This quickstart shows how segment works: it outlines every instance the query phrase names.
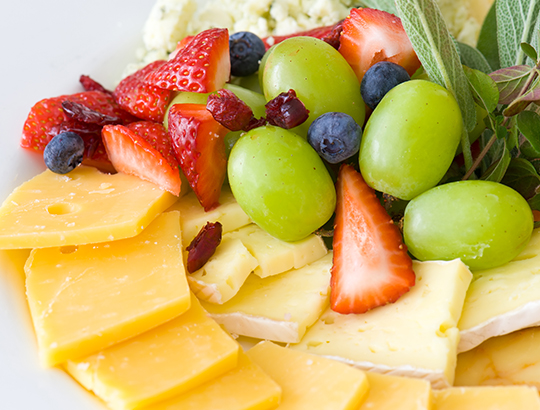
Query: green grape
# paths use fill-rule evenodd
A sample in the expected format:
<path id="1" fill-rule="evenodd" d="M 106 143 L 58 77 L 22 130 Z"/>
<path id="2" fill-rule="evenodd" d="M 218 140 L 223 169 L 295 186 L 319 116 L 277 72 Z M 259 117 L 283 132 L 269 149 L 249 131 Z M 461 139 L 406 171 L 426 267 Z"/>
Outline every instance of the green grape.
<path id="1" fill-rule="evenodd" d="M 460 181 L 435 187 L 420 195 L 408 203 L 405 212 L 403 230 L 405 243 L 412 254 L 420 260 L 451 260 L 459 258 L 473 270 L 488 269 L 508 262 L 517 256 L 529 241 L 533 228 L 533 218 L 531 209 L 525 199 L 514 190 L 502 184 L 488 181 Z"/>
<path id="2" fill-rule="evenodd" d="M 376 190 L 383 192 L 404 200 L 409 200 L 437 184 L 449 168 L 461 139 L 462 119 L 459 107 L 454 97 L 444 88 L 434 83 L 423 80 L 412 80 L 400 84 L 388 92 L 373 112 L 366 125 L 361 142 L 359 161 L 361 173 L 368 184 Z"/>
<path id="3" fill-rule="evenodd" d="M 299 36 L 287 39 L 279 43 L 268 53 L 262 71 L 262 80 L 264 94 L 267 100 L 271 100 L 281 93 L 293 89 L 310 113 L 307 121 L 294 130 L 300 135 L 306 137 L 309 126 L 316 118 L 327 112 L 341 112 L 351 115 L 359 125 L 363 125 L 365 114 L 365 106 L 360 94 L 360 86 L 355 74 L 350 66 L 337 50 L 325 42 L 315 38 Z"/>
<path id="4" fill-rule="evenodd" d="M 272 126 L 265 126 L 248 131 L 237 141 L 230 154 L 228 165 L 228 173 L 229 183 L 237 201 L 244 211 L 263 229 L 275 237 L 287 241 L 301 240 L 319 228 L 330 219 L 335 209 L 336 197 L 334 185 L 321 159 L 312 147 L 301 137 L 288 130 Z"/>

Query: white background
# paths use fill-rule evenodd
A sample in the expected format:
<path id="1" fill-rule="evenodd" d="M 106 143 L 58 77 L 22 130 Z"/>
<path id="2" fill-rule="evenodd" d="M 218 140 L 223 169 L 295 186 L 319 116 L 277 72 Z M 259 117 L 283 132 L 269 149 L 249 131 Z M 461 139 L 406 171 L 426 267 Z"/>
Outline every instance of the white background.
<path id="1" fill-rule="evenodd" d="M 1 0 L 0 5 L 0 121 L 0 203 L 4 200 L 11 190 L 43 169 L 42 161 L 19 147 L 19 141 L 23 124 L 31 106 L 40 99 L 83 91 L 78 82 L 80 74 L 88 74 L 108 88 L 113 87 L 127 64 L 135 60 L 135 50 L 141 43 L 142 28 L 155 0 Z M 24 295 L 23 278 L 4 268 L 0 254 L 0 410 L 102 410 L 106 407 L 59 369 L 42 369 L 39 365 L 35 340 Z"/>

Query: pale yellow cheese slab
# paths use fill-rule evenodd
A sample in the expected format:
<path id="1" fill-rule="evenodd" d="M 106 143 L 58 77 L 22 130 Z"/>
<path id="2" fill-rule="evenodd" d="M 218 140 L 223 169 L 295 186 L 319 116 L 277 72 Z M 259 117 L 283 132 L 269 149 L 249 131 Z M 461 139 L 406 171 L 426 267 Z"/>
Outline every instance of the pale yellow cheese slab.
<path id="1" fill-rule="evenodd" d="M 424 380 L 419 379 L 387 375 L 373 372 L 366 372 L 369 384 L 369 392 L 363 403 L 358 410 L 428 410 L 432 409 L 432 392 L 430 383 Z"/>
<path id="2" fill-rule="evenodd" d="M 92 167 L 80 166 L 68 174 L 60 175 L 47 170 L 21 185 L 11 193 L 0 208 L 0 249 L 37 248 L 105 242 L 132 237 L 139 233 L 159 214 L 175 202 L 177 198 L 171 194 L 158 188 L 155 184 L 143 181 L 136 177 L 119 173 L 112 175 L 102 173 Z"/>
<path id="3" fill-rule="evenodd" d="M 190 192 L 181 198 L 168 209 L 171 210 L 179 210 L 181 217 L 182 236 L 184 247 L 188 246 L 204 226 L 209 222 L 221 222 L 224 233 L 233 231 L 251 223 L 251 219 L 245 213 L 238 204 L 228 186 L 223 186 L 219 200 L 220 206 L 206 212 L 199 202 L 194 192 Z"/>
<path id="4" fill-rule="evenodd" d="M 330 252 L 321 259 L 300 269 L 294 269 L 284 273 L 262 279 L 254 274 L 250 275 L 238 292 L 232 299 L 221 305 L 202 302 L 205 308 L 216 321 L 224 326 L 229 332 L 239 335 L 288 343 L 292 343 L 300 341 L 308 326 L 314 323 L 328 305 L 329 297 L 330 270 L 332 265 L 332 253 Z"/>
<path id="5" fill-rule="evenodd" d="M 489 387 L 457 387 L 441 390 L 434 390 L 434 410 L 521 410 L 540 410 L 540 398 L 536 389 L 526 386 L 491 386 Z"/>
<path id="6" fill-rule="evenodd" d="M 281 387 L 272 379 L 244 353 L 239 353 L 238 367 L 194 389 L 165 401 L 159 402 L 144 409 L 146 410 L 271 410 L 277 407 L 281 399 Z"/>
<path id="7" fill-rule="evenodd" d="M 258 261 L 258 266 L 254 269 L 253 273 L 262 278 L 282 273 L 294 268 L 298 269 L 321 258 L 327 253 L 327 249 L 322 239 L 317 235 L 313 234 L 300 241 L 294 242 L 285 242 L 271 236 L 255 224 L 250 224 L 238 230 L 229 233 L 228 236 L 239 239 L 249 251 Z"/>
<path id="8" fill-rule="evenodd" d="M 540 229 L 535 229 L 527 246 L 514 260 L 502 266 L 492 269 L 475 272 L 464 303 L 462 315 L 458 325 L 461 337 L 457 352 L 470 350 L 490 337 L 499 336 L 527 327 L 540 326 Z"/>
<path id="9" fill-rule="evenodd" d="M 363 314 L 343 315 L 328 309 L 314 325 L 307 331 L 300 343 L 291 345 L 291 348 L 337 359 L 362 369 L 396 375 L 423 378 L 431 382 L 433 387 L 449 387 L 453 382 L 459 336 L 457 325 L 466 292 L 472 275 L 465 265 L 459 259 L 448 262 L 413 262 L 413 268 L 416 274 L 416 285 L 395 303 L 376 308 Z"/>
<path id="10" fill-rule="evenodd" d="M 281 410 L 357 410 L 367 394 L 369 387 L 366 374 L 362 371 L 351 367 L 339 362 L 298 351 L 294 351 L 267 341 L 263 341 L 247 351 L 247 355 L 282 387 L 282 398 L 281 403 L 276 409 Z"/>
<path id="11" fill-rule="evenodd" d="M 178 212 L 168 212 L 159 216 L 138 236 L 122 240 L 92 245 L 38 249 L 32 251 L 25 265 L 27 296 L 38 342 L 41 361 L 46 367 L 91 354 L 118 342 L 142 333 L 171 319 L 188 310 L 191 299 L 181 252 L 182 247 Z"/>
<path id="12" fill-rule="evenodd" d="M 459 354 L 456 368 L 455 381 L 455 386 L 500 385 L 527 385 L 534 386 L 540 390 L 540 327 L 520 330 L 507 335 L 491 338 L 472 350 Z"/>
<path id="13" fill-rule="evenodd" d="M 211 303 L 222 304 L 226 302 L 236 295 L 247 278 L 254 269 L 258 266 L 258 262 L 239 239 L 224 236 L 220 244 L 213 255 L 205 264 L 202 268 L 193 273 L 188 275 L 188 280 L 192 290 L 198 298 Z"/>
<path id="14" fill-rule="evenodd" d="M 197 387 L 231 370 L 237 366 L 239 350 L 239 345 L 211 319 L 201 307 L 196 298 L 192 296 L 191 307 L 186 313 L 154 329 L 88 357 L 67 362 L 66 369 L 78 382 L 104 401 L 113 410 L 137 409 L 175 396 Z"/>

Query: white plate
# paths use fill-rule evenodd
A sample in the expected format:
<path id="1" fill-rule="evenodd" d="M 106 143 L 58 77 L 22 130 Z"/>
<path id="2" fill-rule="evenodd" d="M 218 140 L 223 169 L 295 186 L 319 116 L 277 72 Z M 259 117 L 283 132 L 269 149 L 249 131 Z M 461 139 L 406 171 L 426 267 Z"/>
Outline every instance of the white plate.
<path id="1" fill-rule="evenodd" d="M 37 0 L 15 1 L 2 0 L 0 7 L 0 34 L 3 55 L 0 65 L 1 88 L 0 95 L 0 202 L 4 200 L 12 189 L 44 169 L 42 161 L 18 146 L 23 124 L 31 106 L 40 99 L 83 91 L 77 80 L 81 74 L 89 75 L 111 89 L 128 63 L 134 61 L 136 48 L 140 45 L 142 28 L 155 0 L 96 0 L 88 1 L 66 0 Z M 104 410 L 106 407 L 59 369 L 43 369 L 39 366 L 35 339 L 24 295 L 23 278 L 4 268 L 0 273 L 0 410 Z"/>

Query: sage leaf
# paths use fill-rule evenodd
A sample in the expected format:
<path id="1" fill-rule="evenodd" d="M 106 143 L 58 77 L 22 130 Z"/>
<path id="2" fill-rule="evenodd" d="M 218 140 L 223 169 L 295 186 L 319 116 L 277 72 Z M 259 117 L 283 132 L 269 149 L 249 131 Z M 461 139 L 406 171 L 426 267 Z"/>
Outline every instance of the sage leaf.
<path id="1" fill-rule="evenodd" d="M 497 32 L 496 9 L 495 3 L 494 1 L 491 7 L 485 18 L 478 37 L 477 48 L 485 57 L 491 67 L 492 71 L 498 70 L 500 68 L 499 55 L 497 44 Z"/>
<path id="2" fill-rule="evenodd" d="M 385 11 L 392 14 L 397 15 L 397 10 L 395 4 L 393 0 L 360 0 L 360 4 L 364 7 L 372 8 Z"/>
<path id="3" fill-rule="evenodd" d="M 538 60 L 538 56 L 537 52 L 533 46 L 527 43 L 521 43 L 521 48 L 523 51 L 531 60 L 535 62 Z"/>
<path id="4" fill-rule="evenodd" d="M 522 111 L 517 117 L 517 126 L 522 135 L 526 138 L 534 149 L 538 152 L 540 152 L 540 115 L 533 111 Z"/>
<path id="5" fill-rule="evenodd" d="M 540 102 L 540 78 L 536 78 L 536 79 L 526 92 L 522 95 L 517 98 L 504 110 L 503 114 L 508 117 L 516 115 L 523 111 L 533 102 Z"/>
<path id="6" fill-rule="evenodd" d="M 422 65 L 432 81 L 444 87 L 454 95 L 460 107 L 466 129 L 470 131 L 476 126 L 476 112 L 473 99 L 469 87 L 467 79 L 464 73 L 455 43 L 450 34 L 438 6 L 434 0 L 396 0 L 396 6 L 405 30 Z"/>
<path id="7" fill-rule="evenodd" d="M 510 163 L 507 169 L 504 178 L 500 181 L 504 184 L 511 187 L 520 193 L 525 199 L 529 199 L 535 196 L 537 189 L 540 185 L 540 177 L 535 168 L 528 160 L 521 158 L 513 158 Z"/>
<path id="8" fill-rule="evenodd" d="M 500 96 L 499 103 L 502 104 L 510 104 L 517 98 L 518 98 L 521 91 L 526 84 L 529 76 L 533 69 L 526 65 L 519 65 L 500 69 L 490 74 L 490 77 L 494 80 L 498 87 Z"/>
<path id="9" fill-rule="evenodd" d="M 521 47 L 521 43 L 532 43 L 536 34 L 535 29 L 540 12 L 540 0 L 496 0 L 497 35 L 500 65 L 502 67 L 507 67 L 524 64 L 526 63 L 527 57 Z"/>
<path id="10" fill-rule="evenodd" d="M 466 75 L 473 93 L 473 97 L 477 100 L 477 103 L 489 112 L 493 112 L 497 107 L 499 100 L 499 91 L 497 85 L 490 76 L 480 71 L 468 67 L 464 67 L 464 71 Z"/>
<path id="11" fill-rule="evenodd" d="M 503 139 L 503 146 L 501 156 L 496 160 L 492 164 L 482 176 L 481 179 L 484 180 L 496 182 L 501 182 L 506 173 L 508 168 L 511 161 L 510 153 Z"/>
<path id="12" fill-rule="evenodd" d="M 493 71 L 490 66 L 490 65 L 484 56 L 479 50 L 464 43 L 458 42 L 458 51 L 459 51 L 462 64 L 473 69 L 475 69 L 487 74 L 491 73 Z"/>

